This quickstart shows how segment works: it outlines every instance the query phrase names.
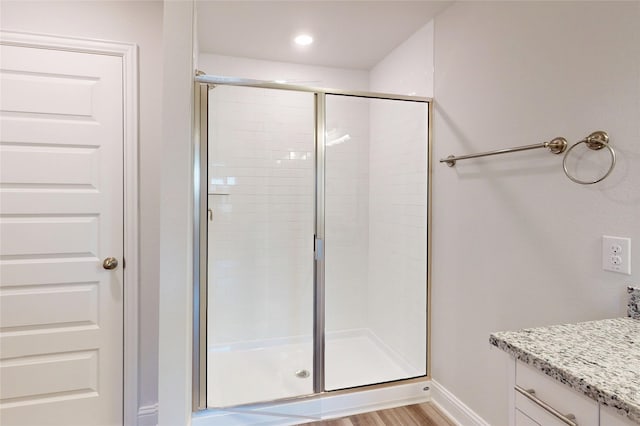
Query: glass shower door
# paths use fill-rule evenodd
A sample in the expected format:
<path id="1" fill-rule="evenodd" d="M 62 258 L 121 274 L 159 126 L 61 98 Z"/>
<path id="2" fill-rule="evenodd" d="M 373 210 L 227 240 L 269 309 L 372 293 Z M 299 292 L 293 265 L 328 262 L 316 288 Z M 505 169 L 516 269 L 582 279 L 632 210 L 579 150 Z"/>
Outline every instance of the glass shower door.
<path id="1" fill-rule="evenodd" d="M 209 91 L 208 180 L 208 234 L 207 403 L 208 407 L 225 407 L 313 394 L 313 303 L 314 167 L 314 95 L 309 93 L 246 87 L 218 86 Z"/>
<path id="2" fill-rule="evenodd" d="M 325 202 L 325 390 L 335 390 L 423 376 L 427 374 L 427 299 L 428 103 L 329 95 L 326 99 Z"/>

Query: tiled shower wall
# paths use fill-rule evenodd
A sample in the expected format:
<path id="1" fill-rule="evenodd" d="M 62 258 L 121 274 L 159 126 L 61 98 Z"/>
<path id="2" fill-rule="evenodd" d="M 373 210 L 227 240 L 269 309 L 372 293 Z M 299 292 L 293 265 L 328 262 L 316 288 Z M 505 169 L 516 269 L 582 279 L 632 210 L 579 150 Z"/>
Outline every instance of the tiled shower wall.
<path id="1" fill-rule="evenodd" d="M 369 210 L 369 111 L 367 99 L 327 95 L 326 104 L 326 142 L 325 233 L 326 245 L 325 268 L 326 314 L 326 329 L 328 333 L 348 330 L 368 328 L 365 301 L 368 290 Z"/>
<path id="2" fill-rule="evenodd" d="M 420 103 L 376 100 L 371 103 L 371 117 L 369 201 L 369 279 L 367 295 L 367 324 L 374 334 L 415 369 L 425 375 L 426 359 L 427 233 L 427 106 Z"/>
<path id="3" fill-rule="evenodd" d="M 310 334 L 312 325 L 313 243 L 314 213 L 313 94 L 241 87 L 219 86 L 210 91 L 209 128 L 209 206 L 213 211 L 209 222 L 209 304 L 210 343 L 216 345 L 226 343 Z"/>
<path id="4" fill-rule="evenodd" d="M 311 338 L 313 317 L 313 227 L 314 211 L 313 94 L 286 91 L 218 86 L 210 92 L 210 118 L 209 205 L 213 207 L 213 220 L 209 222 L 210 259 L 209 282 L 209 344 L 214 346 L 247 341 L 303 336 Z M 351 140 L 327 147 L 327 172 L 326 229 L 328 237 L 326 249 L 327 277 L 327 328 L 337 330 L 365 327 L 365 306 L 363 302 L 367 279 L 368 221 L 368 108 L 364 105 L 335 105 L 332 111 L 341 123 L 326 123 L 330 139 L 347 131 Z M 201 54 L 200 65 L 212 74 L 257 78 L 282 79 L 292 75 L 318 86 L 362 89 L 368 87 L 367 72 L 302 66 Z M 261 75 L 250 74 L 255 69 L 260 69 Z"/>

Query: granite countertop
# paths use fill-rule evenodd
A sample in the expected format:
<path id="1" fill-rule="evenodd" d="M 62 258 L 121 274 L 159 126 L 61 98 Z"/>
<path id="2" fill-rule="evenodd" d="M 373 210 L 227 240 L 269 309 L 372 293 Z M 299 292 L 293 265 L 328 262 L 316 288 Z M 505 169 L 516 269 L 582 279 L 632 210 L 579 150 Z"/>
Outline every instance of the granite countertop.
<path id="1" fill-rule="evenodd" d="M 630 288 L 629 317 L 537 328 L 525 329 L 518 331 L 493 333 L 490 337 L 490 343 L 520 360 L 602 404 L 617 409 L 619 413 L 640 424 L 640 322 L 637 311 L 631 308 L 633 302 L 637 308 L 640 290 Z"/>

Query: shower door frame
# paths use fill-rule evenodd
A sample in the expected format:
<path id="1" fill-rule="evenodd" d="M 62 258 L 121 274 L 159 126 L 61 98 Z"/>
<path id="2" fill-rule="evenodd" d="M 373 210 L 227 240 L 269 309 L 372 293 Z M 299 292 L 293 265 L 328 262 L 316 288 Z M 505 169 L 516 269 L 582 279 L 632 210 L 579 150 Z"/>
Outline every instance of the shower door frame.
<path id="1" fill-rule="evenodd" d="M 432 184 L 432 134 L 433 98 L 372 92 L 328 89 L 240 78 L 210 75 L 197 71 L 194 80 L 194 133 L 193 168 L 194 172 L 193 289 L 192 408 L 194 412 L 210 409 L 207 405 L 207 272 L 208 265 L 207 246 L 208 140 L 208 102 L 209 90 L 217 86 L 238 86 L 314 93 L 315 122 L 314 137 L 315 163 L 314 243 L 313 386 L 313 394 L 246 404 L 251 405 L 314 398 L 327 394 L 336 395 L 427 380 L 431 379 L 431 314 L 431 236 L 432 208 L 431 204 Z M 324 271 L 325 209 L 325 139 L 326 95 L 423 103 L 427 104 L 427 201 L 427 212 L 426 307 L 426 347 L 427 351 L 426 374 L 422 376 L 360 386 L 354 388 L 326 391 L 325 386 L 325 284 Z"/>

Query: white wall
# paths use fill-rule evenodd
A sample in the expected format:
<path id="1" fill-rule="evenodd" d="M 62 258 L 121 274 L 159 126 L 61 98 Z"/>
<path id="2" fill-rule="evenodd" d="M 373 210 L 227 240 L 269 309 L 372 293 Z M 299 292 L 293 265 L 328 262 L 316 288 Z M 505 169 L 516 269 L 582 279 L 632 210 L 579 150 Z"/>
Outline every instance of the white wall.
<path id="1" fill-rule="evenodd" d="M 392 51 L 369 71 L 370 85 L 369 90 L 377 92 L 400 94 L 414 96 L 433 97 L 434 70 L 434 21 L 430 21 Z"/>
<path id="2" fill-rule="evenodd" d="M 86 2 L 78 1 L 11 1 L 3 0 L 0 27 L 6 31 L 16 31 L 123 42 L 136 43 L 139 47 L 139 153 L 140 215 L 143 219 L 140 223 L 140 339 L 139 356 L 142 361 L 139 365 L 139 406 L 153 409 L 157 401 L 158 289 L 159 273 L 158 269 L 159 241 L 160 138 L 161 104 L 162 93 L 158 89 L 162 81 L 162 1 L 131 1 L 127 2 L 99 1 Z"/>
<path id="3" fill-rule="evenodd" d="M 368 90 L 368 72 L 364 70 L 347 69 L 306 65 L 291 63 L 227 56 L 201 52 L 198 58 L 199 69 L 211 75 L 234 77 L 272 81 L 283 80 L 291 84 L 316 87 L 328 87 L 336 89 L 353 90 Z"/>
<path id="4" fill-rule="evenodd" d="M 176 1 L 164 2 L 163 21 L 163 50 L 164 54 L 163 73 L 162 90 L 164 100 L 161 123 L 162 133 L 162 151 L 161 214 L 159 327 L 158 382 L 158 399 L 159 407 L 158 426 L 190 425 L 192 405 L 192 332 L 193 295 L 192 291 L 193 275 L 193 145 L 192 140 L 193 118 L 193 94 L 194 58 L 193 43 L 194 1 Z"/>
<path id="5" fill-rule="evenodd" d="M 574 143 L 598 128 L 608 131 L 619 161 L 612 175 L 600 184 L 582 187 L 565 178 L 560 158 L 539 150 L 461 162 L 453 169 L 435 162 L 433 166 L 433 266 L 432 337 L 433 377 L 485 419 L 495 425 L 507 424 L 506 369 L 502 354 L 489 349 L 488 336 L 491 331 L 624 316 L 625 285 L 637 281 L 639 274 L 628 276 L 601 271 L 601 235 L 629 236 L 636 245 L 640 242 L 640 198 L 638 191 L 640 168 L 640 2 L 461 2 L 454 5 L 435 18 L 435 87 L 434 158 L 535 143 L 561 135 Z M 640 250 L 632 250 L 632 272 L 640 268 Z M 597 152 L 583 154 L 584 162 Z"/>

